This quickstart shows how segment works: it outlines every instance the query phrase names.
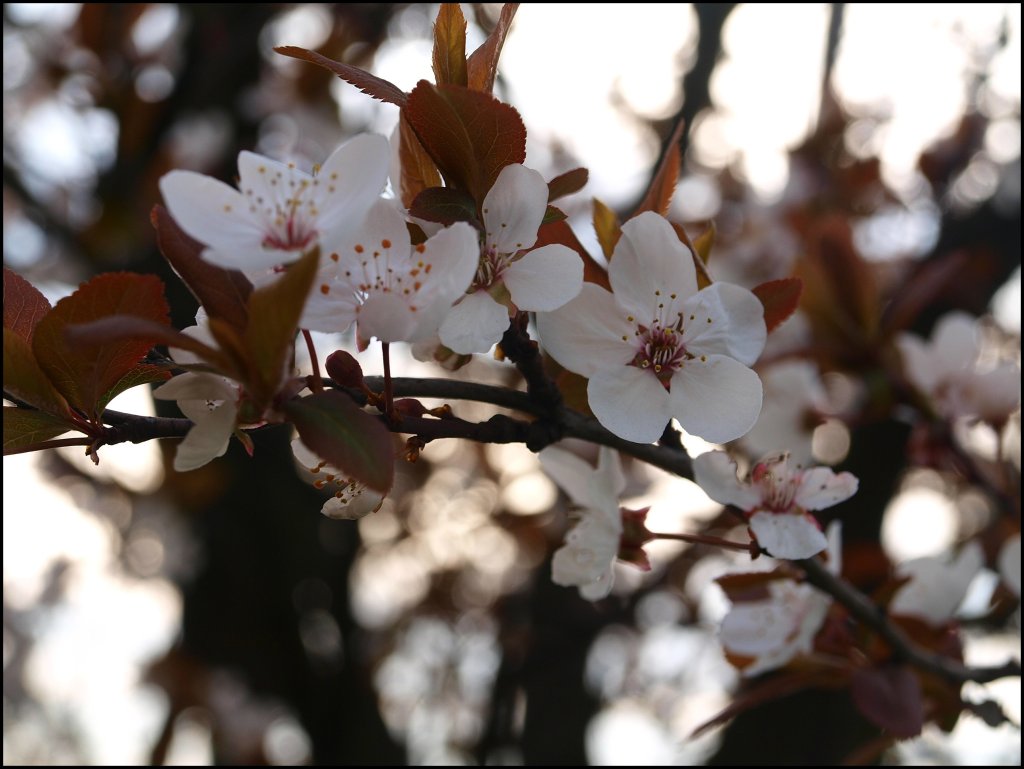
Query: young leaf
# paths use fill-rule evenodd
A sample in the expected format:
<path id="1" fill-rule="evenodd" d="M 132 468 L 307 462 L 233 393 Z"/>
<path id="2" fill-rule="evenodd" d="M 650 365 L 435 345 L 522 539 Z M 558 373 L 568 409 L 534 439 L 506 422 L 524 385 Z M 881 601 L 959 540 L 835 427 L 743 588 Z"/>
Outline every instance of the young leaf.
<path id="1" fill-rule="evenodd" d="M 435 164 L 416 136 L 404 113 L 400 113 L 399 122 L 399 158 L 401 167 L 400 194 L 403 205 L 409 207 L 417 195 L 425 189 L 442 186 L 442 178 Z"/>
<path id="2" fill-rule="evenodd" d="M 593 203 L 593 224 L 605 258 L 610 260 L 615 247 L 621 235 L 621 225 L 615 212 L 595 197 Z"/>
<path id="3" fill-rule="evenodd" d="M 467 193 L 453 188 L 435 187 L 421 191 L 408 209 L 411 216 L 428 221 L 449 225 L 457 221 L 474 222 L 477 218 L 475 202 Z"/>
<path id="4" fill-rule="evenodd" d="M 363 92 L 381 101 L 405 107 L 408 95 L 391 82 L 376 76 L 358 67 L 333 60 L 318 53 L 297 46 L 279 46 L 274 48 L 277 53 L 316 64 L 334 73 L 340 78 L 353 85 Z"/>
<path id="5" fill-rule="evenodd" d="M 52 439 L 75 428 L 59 417 L 39 411 L 22 408 L 4 406 L 3 411 L 3 451 L 5 455 L 35 444 Z"/>
<path id="6" fill-rule="evenodd" d="M 705 261 L 701 257 L 697 247 L 690 239 L 683 226 L 674 222 L 670 222 L 672 227 L 680 241 L 690 250 L 695 269 L 697 273 L 697 284 L 699 290 L 707 287 L 713 282 L 707 269 Z"/>
<path id="7" fill-rule="evenodd" d="M 560 198 L 577 192 L 585 186 L 589 177 L 589 171 L 585 168 L 577 168 L 566 172 L 556 177 L 548 182 L 549 195 L 548 196 L 548 202 L 551 203 Z"/>
<path id="8" fill-rule="evenodd" d="M 323 459 L 373 489 L 385 492 L 392 486 L 394 470 L 394 454 L 391 435 L 380 421 L 364 411 L 345 395 L 331 390 L 288 401 L 283 409 L 294 424 L 303 443 Z"/>
<path id="9" fill-rule="evenodd" d="M 220 268 L 202 259 L 203 246 L 185 233 L 177 224 L 163 206 L 156 205 L 151 212 L 151 221 L 157 233 L 157 243 L 161 252 L 205 309 L 209 317 L 220 317 L 241 332 L 246 327 L 248 319 L 246 304 L 253 286 L 241 272 Z"/>
<path id="10" fill-rule="evenodd" d="M 566 214 L 555 206 L 547 205 L 544 216 L 542 220 L 542 225 L 564 220 L 567 218 Z"/>
<path id="11" fill-rule="evenodd" d="M 467 86 L 466 36 L 467 22 L 458 3 L 442 3 L 434 27 L 434 42 L 432 60 L 432 66 L 436 83 Z"/>
<path id="12" fill-rule="evenodd" d="M 708 264 L 714 244 L 716 239 L 717 233 L 714 223 L 712 221 L 706 230 L 693 241 L 693 249 L 704 265 Z"/>
<path id="13" fill-rule="evenodd" d="M 469 56 L 467 64 L 468 76 L 468 86 L 473 90 L 491 93 L 496 77 L 498 61 L 505 39 L 509 31 L 519 3 L 505 3 L 502 9 L 496 26 L 481 46 Z"/>
<path id="14" fill-rule="evenodd" d="M 764 305 L 765 311 L 765 323 L 769 333 L 784 321 L 797 309 L 803 286 L 801 278 L 792 277 L 767 282 L 756 286 L 752 291 Z"/>
<path id="15" fill-rule="evenodd" d="M 165 326 L 169 323 L 169 309 L 164 295 L 162 282 L 156 276 L 125 273 L 102 274 L 80 286 L 72 295 L 59 301 L 50 313 L 37 324 L 32 346 L 37 361 L 52 383 L 71 405 L 91 416 L 98 416 L 100 399 L 143 358 L 155 340 L 151 338 L 139 338 L 105 342 L 93 347 L 71 344 L 64 332 L 70 325 L 89 322 L 113 315 L 132 316 L 139 320 Z"/>
<path id="16" fill-rule="evenodd" d="M 521 163 L 525 160 L 526 130 L 518 111 L 487 94 L 452 85 L 435 86 L 421 79 L 410 95 L 404 112 L 421 143 L 435 162 L 449 185 L 469 192 L 477 203 L 481 203 L 502 169 L 508 164 Z"/>
<path id="17" fill-rule="evenodd" d="M 65 398 L 58 392 L 36 361 L 29 342 L 12 329 L 5 327 L 3 331 L 3 385 L 5 392 L 26 403 L 48 413 L 61 417 L 69 417 L 71 413 Z"/>
<path id="18" fill-rule="evenodd" d="M 685 123 L 679 120 L 667 144 L 663 155 L 646 193 L 633 216 L 645 211 L 655 211 L 663 216 L 667 214 L 680 172 L 680 155 L 679 144 Z"/>
<path id="19" fill-rule="evenodd" d="M 258 382 L 251 383 L 251 395 L 256 402 L 265 403 L 276 393 L 293 346 L 299 320 L 319 265 L 319 247 L 314 247 L 295 263 L 279 278 L 253 292 L 249 300 L 249 323 L 244 335 L 244 342 L 249 358 L 254 364 Z"/>
<path id="20" fill-rule="evenodd" d="M 30 343 L 36 325 L 51 310 L 51 306 L 44 296 L 33 285 L 16 273 L 4 267 L 3 300 L 4 329 L 10 329 L 23 339 Z"/>

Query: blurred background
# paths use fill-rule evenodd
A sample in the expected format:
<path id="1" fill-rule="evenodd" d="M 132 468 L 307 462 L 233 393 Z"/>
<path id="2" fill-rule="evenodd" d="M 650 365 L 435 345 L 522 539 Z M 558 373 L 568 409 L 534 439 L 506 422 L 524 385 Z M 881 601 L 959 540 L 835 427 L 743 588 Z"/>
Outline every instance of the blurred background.
<path id="1" fill-rule="evenodd" d="M 651 573 L 620 565 L 614 595 L 595 606 L 550 581 L 550 557 L 567 530 L 566 502 L 525 447 L 438 442 L 399 472 L 396 491 L 379 512 L 355 523 L 324 519 L 320 494 L 294 474 L 287 429 L 261 430 L 254 460 L 234 445 L 225 458 L 186 475 L 170 470 L 171 444 L 105 447 L 97 469 L 75 450 L 4 458 L 4 762 L 11 764 L 668 764 L 837 763 L 872 735 L 845 698 L 829 692 L 790 697 L 694 740 L 689 733 L 728 704 L 741 682 L 723 656 L 714 634 L 727 603 L 712 579 L 740 562 L 716 551 L 664 542 L 650 545 Z M 711 274 L 748 286 L 798 272 L 809 286 L 803 312 L 780 328 L 758 370 L 810 456 L 860 476 L 861 493 L 834 511 L 845 523 L 847 576 L 867 589 L 896 561 L 943 553 L 969 537 L 982 541 L 990 566 L 1008 529 L 1019 528 L 1020 411 L 1002 428 L 957 426 L 956 441 L 983 467 L 999 465 L 1017 505 L 912 450 L 914 431 L 895 401 L 882 354 L 898 328 L 927 335 L 938 316 L 955 307 L 984 317 L 987 355 L 1014 360 L 1020 355 L 1020 5 L 524 4 L 502 54 L 496 94 L 519 109 L 528 129 L 528 163 L 549 178 L 579 165 L 590 169 L 590 184 L 563 204 L 574 230 L 593 255 L 601 253 L 590 222 L 592 196 L 624 215 L 640 200 L 675 121 L 685 119 L 683 171 L 671 214 L 697 234 L 713 219 L 718 233 Z M 320 69 L 273 53 L 273 45 L 298 45 L 367 69 L 407 90 L 429 74 L 434 4 L 30 4 L 4 4 L 4 262 L 56 301 L 98 271 L 150 271 L 164 278 L 176 327 L 192 325 L 197 304 L 158 254 L 149 219 L 161 174 L 183 167 L 231 181 L 241 148 L 311 166 L 356 132 L 392 133 L 398 113 Z M 1020 730 L 964 716 L 951 736 L 934 730 L 879 757 L 887 763 L 1020 764 Z M 652 505 L 650 529 L 691 532 L 716 525 L 721 510 L 693 484 L 629 463 L 628 506 Z M 965 602 L 968 661 L 998 663 L 1019 649 L 1019 607 L 1002 600 L 995 571 L 986 569 Z M 813 366 L 813 395 L 786 407 L 787 380 L 772 374 L 794 359 Z M 471 51 L 494 26 L 500 4 L 464 4 Z M 512 367 L 480 356 L 458 376 L 518 387 Z M 838 262 L 853 269 L 847 300 L 813 281 L 813 266 Z M 984 688 L 1020 722 L 1020 681 L 1001 681 Z M 112 405 L 120 410 L 156 414 L 146 388 L 135 388 Z M 846 300 L 870 308 L 851 329 L 828 312 Z M 451 376 L 403 355 L 399 374 Z M 456 403 L 464 418 L 487 418 L 494 409 Z M 324 335 L 317 340 L 323 355 L 353 341 Z M 381 372 L 375 345 L 360 358 L 367 373 Z"/>

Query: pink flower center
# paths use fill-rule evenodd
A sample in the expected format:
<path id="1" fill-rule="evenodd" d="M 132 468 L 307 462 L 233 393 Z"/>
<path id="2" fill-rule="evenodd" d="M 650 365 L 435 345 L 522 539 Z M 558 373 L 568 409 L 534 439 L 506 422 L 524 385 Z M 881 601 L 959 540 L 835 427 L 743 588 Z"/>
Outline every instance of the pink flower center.
<path id="1" fill-rule="evenodd" d="M 802 473 L 788 471 L 784 459 L 759 463 L 754 468 L 751 475 L 752 481 L 761 491 L 763 509 L 773 512 L 788 512 L 792 509 L 797 491 L 801 486 Z"/>
<path id="2" fill-rule="evenodd" d="M 672 328 L 664 328 L 657 321 L 653 327 L 638 326 L 637 337 L 638 348 L 630 365 L 651 371 L 667 389 L 669 389 L 671 377 L 687 357 L 686 349 L 682 342 L 682 332 Z"/>
<path id="3" fill-rule="evenodd" d="M 317 237 L 317 231 L 311 222 L 305 220 L 294 210 L 283 217 L 279 216 L 273 221 L 273 229 L 265 235 L 262 241 L 262 247 L 285 251 L 305 251 Z M 295 204 L 299 203 L 296 199 Z"/>
<path id="4" fill-rule="evenodd" d="M 481 255 L 476 274 L 467 293 L 472 293 L 478 290 L 486 290 L 500 281 L 503 274 L 512 262 L 512 254 L 499 253 L 493 246 L 488 248 L 481 248 Z"/>

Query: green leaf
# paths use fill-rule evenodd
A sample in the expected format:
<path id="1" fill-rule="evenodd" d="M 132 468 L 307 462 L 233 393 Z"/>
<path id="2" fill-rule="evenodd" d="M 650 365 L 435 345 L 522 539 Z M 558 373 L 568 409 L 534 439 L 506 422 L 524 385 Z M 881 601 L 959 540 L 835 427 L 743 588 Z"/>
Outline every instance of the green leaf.
<path id="1" fill-rule="evenodd" d="M 57 416 L 29 409 L 5 406 L 3 410 L 3 455 L 49 440 L 74 429 L 71 424 Z"/>
<path id="2" fill-rule="evenodd" d="M 142 338 L 109 341 L 92 347 L 72 344 L 63 333 L 72 324 L 85 323 L 114 315 L 126 315 L 165 326 L 169 323 L 169 310 L 164 295 L 162 282 L 156 276 L 127 273 L 111 273 L 100 275 L 79 287 L 72 295 L 59 301 L 50 313 L 37 324 L 32 346 L 38 364 L 71 405 L 93 417 L 98 416 L 100 399 L 130 370 L 144 357 L 155 340 Z"/>
<path id="3" fill-rule="evenodd" d="M 499 57 L 506 37 L 509 31 L 519 3 L 505 3 L 501 11 L 497 24 L 480 47 L 470 55 L 467 62 L 468 78 L 468 85 L 471 89 L 488 93 L 492 92 L 496 76 Z"/>
<path id="4" fill-rule="evenodd" d="M 16 273 L 4 267 L 3 302 L 4 328 L 11 330 L 30 343 L 35 327 L 42 318 L 51 311 L 51 305 L 42 294 L 33 285 Z"/>
<path id="5" fill-rule="evenodd" d="M 792 277 L 768 282 L 756 286 L 752 291 L 764 305 L 765 311 L 765 321 L 768 332 L 772 331 L 790 316 L 797 309 L 804 284 L 800 278 Z"/>
<path id="6" fill-rule="evenodd" d="M 3 345 L 3 387 L 6 392 L 22 401 L 47 413 L 61 417 L 69 417 L 71 412 L 65 398 L 59 393 L 38 364 L 28 341 L 12 329 L 5 327 Z"/>
<path id="7" fill-rule="evenodd" d="M 116 396 L 129 389 L 140 385 L 166 381 L 171 378 L 171 372 L 162 367 L 150 364 L 140 364 L 123 375 L 114 386 L 101 397 L 97 405 L 98 410 L 104 409 Z"/>
<path id="8" fill-rule="evenodd" d="M 577 192 L 585 186 L 589 178 L 589 171 L 585 168 L 577 168 L 566 172 L 556 177 L 548 182 L 549 193 L 548 198 L 549 203 L 568 195 Z"/>
<path id="9" fill-rule="evenodd" d="M 289 400 L 283 409 L 295 426 L 303 443 L 324 460 L 377 491 L 386 492 L 393 484 L 394 464 L 394 452 L 391 434 L 378 419 L 365 412 L 346 396 L 335 391 L 325 391 L 300 399 Z"/>
<path id="10" fill-rule="evenodd" d="M 595 197 L 593 203 L 593 223 L 598 240 L 605 258 L 610 261 L 615 247 L 621 235 L 621 226 L 618 217 L 614 211 Z"/>
<path id="11" fill-rule="evenodd" d="M 409 207 L 417 195 L 425 189 L 442 186 L 442 179 L 436 165 L 417 137 L 403 112 L 399 118 L 399 157 L 401 169 L 400 182 L 400 194 L 403 205 Z"/>
<path id="12" fill-rule="evenodd" d="M 448 185 L 467 191 L 479 205 L 505 165 L 525 162 L 526 129 L 518 112 L 511 106 L 501 102 L 488 94 L 453 85 L 435 86 L 422 79 L 410 94 L 404 112 L 421 143 L 439 168 Z"/>
<path id="13" fill-rule="evenodd" d="M 446 225 L 461 221 L 474 223 L 477 219 L 475 202 L 467 193 L 453 188 L 439 187 L 433 187 L 424 190 L 418 194 L 409 209 L 410 215 L 417 218 Z"/>
<path id="14" fill-rule="evenodd" d="M 186 234 L 171 217 L 164 207 L 156 205 L 151 212 L 151 221 L 157 233 L 157 243 L 161 252 L 205 309 L 209 316 L 222 318 L 240 332 L 244 331 L 248 321 L 247 300 L 252 291 L 252 285 L 242 272 L 220 268 L 202 259 L 200 255 L 204 249 L 203 245 Z"/>
<path id="15" fill-rule="evenodd" d="M 458 3 L 442 3 L 434 26 L 434 41 L 432 63 L 435 80 L 438 84 L 450 84 L 466 86 L 468 82 L 466 54 L 466 40 L 467 22 Z"/>
<path id="16" fill-rule="evenodd" d="M 277 53 L 316 64 L 332 72 L 345 81 L 355 86 L 361 91 L 381 101 L 403 107 L 405 106 L 408 95 L 391 82 L 376 76 L 358 67 L 333 60 L 318 53 L 297 46 L 280 46 L 273 49 Z"/>
<path id="17" fill-rule="evenodd" d="M 249 323 L 243 338 L 248 357 L 253 363 L 258 382 L 249 382 L 250 394 L 257 403 L 266 404 L 275 395 L 283 377 L 285 366 L 291 356 L 299 319 L 316 275 L 319 263 L 319 247 L 314 247 L 296 262 L 280 277 L 253 292 L 249 300 Z"/>

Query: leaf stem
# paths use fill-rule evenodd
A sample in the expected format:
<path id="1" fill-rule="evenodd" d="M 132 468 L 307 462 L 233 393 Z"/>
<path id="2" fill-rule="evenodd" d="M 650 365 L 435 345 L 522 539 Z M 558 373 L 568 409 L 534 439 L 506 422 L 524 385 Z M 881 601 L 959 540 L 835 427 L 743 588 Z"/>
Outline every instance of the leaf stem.
<path id="1" fill-rule="evenodd" d="M 717 547 L 750 553 L 752 543 L 742 543 L 708 535 L 664 533 L 650 532 L 650 536 L 655 539 L 674 540 L 688 542 L 694 544 L 705 544 Z"/>
<path id="2" fill-rule="evenodd" d="M 324 391 L 323 381 L 314 344 L 313 343 L 310 331 L 307 329 L 301 329 L 307 348 L 310 359 L 313 372 L 312 376 L 308 380 L 311 391 L 318 393 Z"/>

